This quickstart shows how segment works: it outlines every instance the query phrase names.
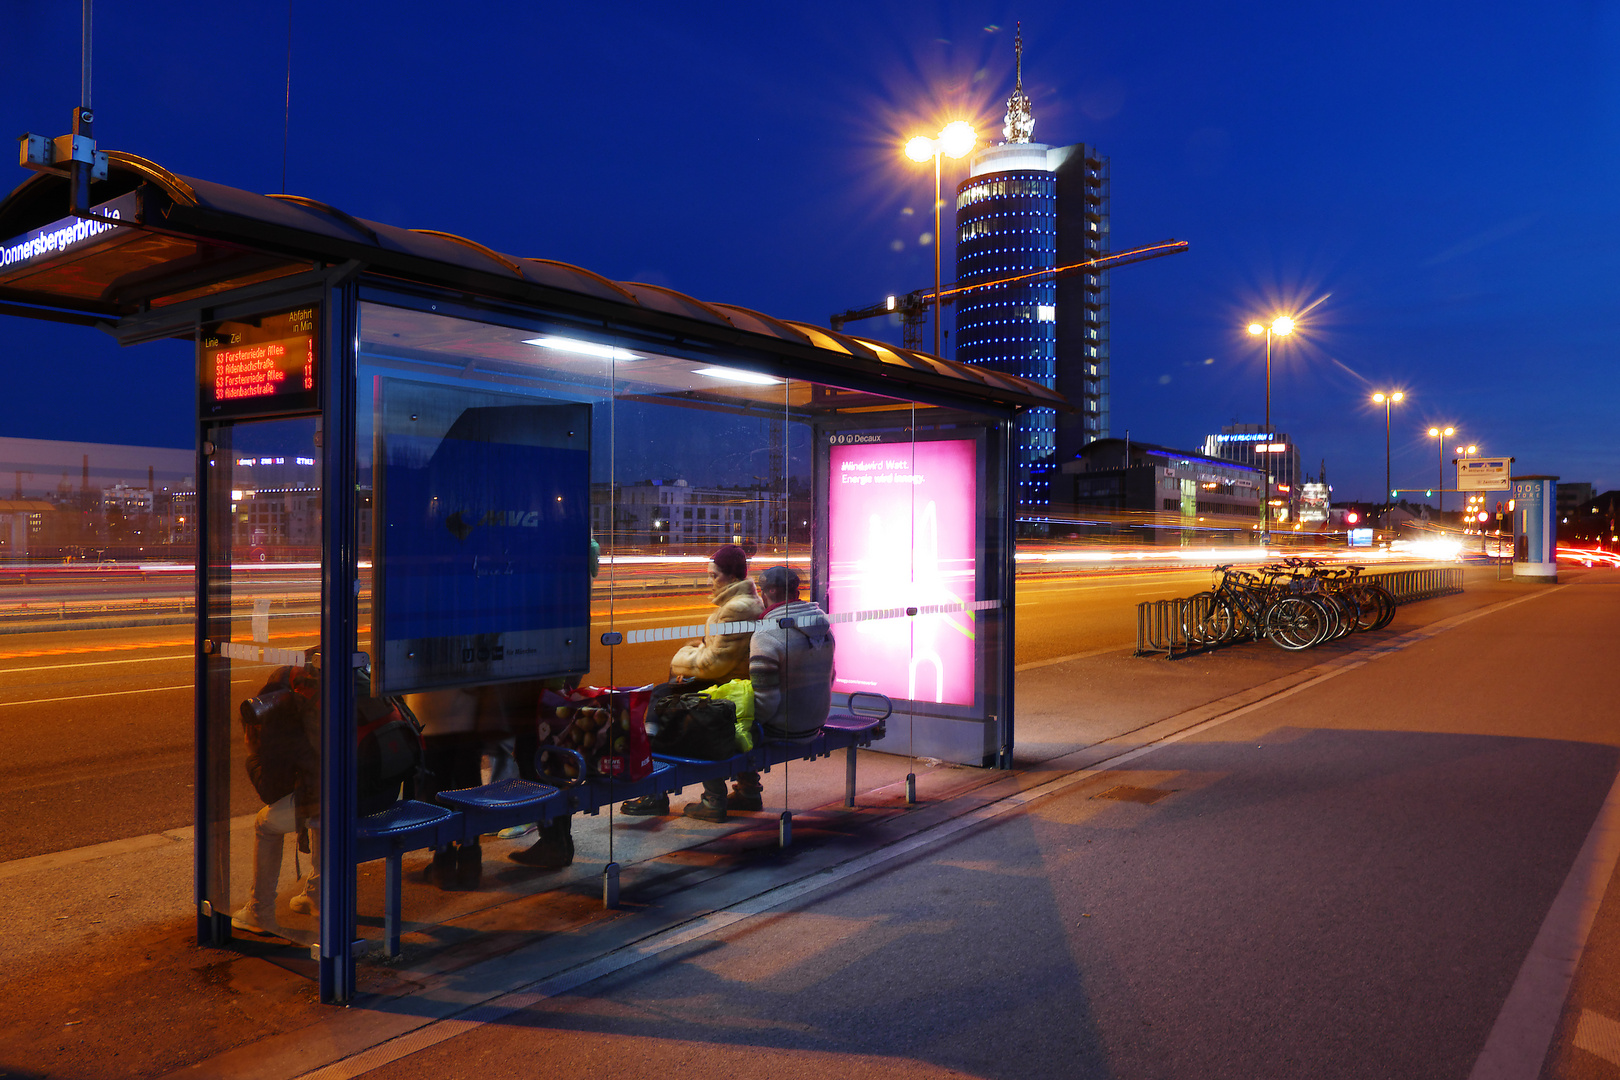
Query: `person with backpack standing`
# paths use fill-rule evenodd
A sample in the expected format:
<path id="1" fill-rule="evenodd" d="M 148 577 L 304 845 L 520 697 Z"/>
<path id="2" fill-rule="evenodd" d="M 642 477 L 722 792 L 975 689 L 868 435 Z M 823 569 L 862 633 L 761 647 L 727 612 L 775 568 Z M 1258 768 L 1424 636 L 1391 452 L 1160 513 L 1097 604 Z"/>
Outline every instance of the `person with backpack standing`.
<path id="1" fill-rule="evenodd" d="M 246 772 L 264 805 L 254 821 L 254 863 L 246 903 L 230 917 L 233 927 L 254 933 L 277 936 L 297 944 L 311 944 L 312 934 L 279 924 L 276 902 L 286 837 L 290 832 L 308 836 L 312 871 L 288 906 L 299 914 L 319 914 L 319 736 L 319 677 L 313 665 L 278 668 L 259 695 L 242 703 L 240 713 L 247 745 Z"/>

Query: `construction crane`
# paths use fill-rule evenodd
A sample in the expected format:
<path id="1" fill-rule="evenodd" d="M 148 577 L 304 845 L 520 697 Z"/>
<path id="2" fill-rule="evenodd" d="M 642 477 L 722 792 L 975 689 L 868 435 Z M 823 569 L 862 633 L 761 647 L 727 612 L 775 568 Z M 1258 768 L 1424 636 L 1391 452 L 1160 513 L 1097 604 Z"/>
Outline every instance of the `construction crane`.
<path id="1" fill-rule="evenodd" d="M 1110 253 L 1089 261 L 968 285 L 954 285 L 939 290 L 941 304 L 953 303 L 957 297 L 981 290 L 1053 279 L 1077 273 L 1105 271 L 1117 267 L 1186 251 L 1189 243 L 1172 239 L 1163 243 L 1116 253 Z M 848 322 L 894 314 L 900 314 L 903 330 L 903 347 L 915 350 L 922 349 L 922 330 L 934 298 L 933 290 L 922 289 L 904 294 L 890 295 L 882 302 L 831 316 L 830 325 L 834 331 L 841 331 Z"/>

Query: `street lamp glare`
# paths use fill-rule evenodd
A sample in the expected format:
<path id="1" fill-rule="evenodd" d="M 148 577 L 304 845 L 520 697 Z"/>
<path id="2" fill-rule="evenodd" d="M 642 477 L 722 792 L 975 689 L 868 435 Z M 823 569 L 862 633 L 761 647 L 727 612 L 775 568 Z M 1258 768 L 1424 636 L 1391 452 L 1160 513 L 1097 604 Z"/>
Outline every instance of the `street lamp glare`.
<path id="1" fill-rule="evenodd" d="M 971 152 L 976 142 L 976 133 L 973 127 L 965 121 L 958 120 L 947 124 L 940 133 L 939 144 L 943 152 L 951 158 L 960 158 Z"/>
<path id="2" fill-rule="evenodd" d="M 1453 427 L 1448 426 L 1445 430 L 1445 434 L 1448 438 L 1455 433 L 1456 429 Z"/>
<path id="3" fill-rule="evenodd" d="M 1440 429 L 1432 426 L 1427 433 L 1432 437 L 1438 437 L 1441 433 Z"/>
<path id="4" fill-rule="evenodd" d="M 1284 336 L 1292 333 L 1295 327 L 1294 320 L 1286 316 L 1279 316 L 1273 323 L 1271 329 L 1274 334 L 1280 336 Z"/>
<path id="5" fill-rule="evenodd" d="M 1402 392 L 1395 392 L 1392 396 L 1392 400 L 1397 403 L 1403 401 L 1404 395 Z"/>
<path id="6" fill-rule="evenodd" d="M 1471 443 L 1466 449 L 1466 454 L 1472 455 L 1477 452 L 1477 446 Z"/>
<path id="7" fill-rule="evenodd" d="M 1386 395 L 1381 392 L 1373 394 L 1372 399 L 1374 403 L 1383 403 L 1386 399 Z"/>
<path id="8" fill-rule="evenodd" d="M 1248 327 L 1248 332 L 1252 335 L 1259 335 L 1265 332 L 1265 327 L 1259 323 L 1251 323 Z"/>
<path id="9" fill-rule="evenodd" d="M 926 162 L 934 156 L 935 150 L 935 141 L 925 136 L 917 136 L 908 141 L 905 147 L 905 153 L 912 160 L 918 162 Z"/>

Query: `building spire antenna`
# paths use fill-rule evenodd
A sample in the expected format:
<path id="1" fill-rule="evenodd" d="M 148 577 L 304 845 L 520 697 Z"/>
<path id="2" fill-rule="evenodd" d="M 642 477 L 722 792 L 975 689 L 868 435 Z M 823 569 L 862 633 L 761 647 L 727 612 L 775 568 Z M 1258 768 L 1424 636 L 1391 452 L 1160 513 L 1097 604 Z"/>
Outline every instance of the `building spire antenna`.
<path id="1" fill-rule="evenodd" d="M 1028 143 L 1032 140 L 1034 121 L 1030 100 L 1022 87 L 1022 43 L 1021 21 L 1016 24 L 1015 44 L 1016 72 L 1015 88 L 1008 100 L 1003 132 L 1005 143 Z"/>

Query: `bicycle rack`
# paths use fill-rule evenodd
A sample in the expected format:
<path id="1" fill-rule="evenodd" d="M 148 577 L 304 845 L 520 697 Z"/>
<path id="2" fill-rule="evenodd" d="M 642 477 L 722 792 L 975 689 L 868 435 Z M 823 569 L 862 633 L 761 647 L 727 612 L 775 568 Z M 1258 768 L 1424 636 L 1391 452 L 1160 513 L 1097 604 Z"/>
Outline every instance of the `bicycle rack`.
<path id="1" fill-rule="evenodd" d="M 1201 641 L 1190 628 L 1204 625 L 1214 598 L 1204 593 L 1193 597 L 1148 601 L 1137 604 L 1137 637 L 1134 655 L 1139 657 L 1161 655 L 1170 658 L 1214 647 L 1222 643 Z M 1396 571 L 1365 575 L 1362 580 L 1382 585 L 1399 604 L 1461 593 L 1463 589 L 1463 570 L 1459 568 Z"/>

